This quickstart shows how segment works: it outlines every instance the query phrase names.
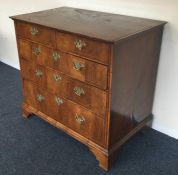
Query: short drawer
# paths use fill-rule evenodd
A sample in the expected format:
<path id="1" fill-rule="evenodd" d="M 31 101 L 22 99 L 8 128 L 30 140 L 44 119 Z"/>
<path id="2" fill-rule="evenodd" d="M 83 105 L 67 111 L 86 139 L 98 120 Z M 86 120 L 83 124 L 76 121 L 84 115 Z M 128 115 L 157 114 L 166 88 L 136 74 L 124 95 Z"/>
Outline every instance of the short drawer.
<path id="1" fill-rule="evenodd" d="M 19 50 L 19 54 L 20 58 L 23 58 L 30 61 L 31 60 L 33 59 L 31 58 L 32 56 L 33 51 L 32 53 L 33 49 L 32 51 L 32 45 L 28 42 L 24 40 L 18 39 L 17 43 L 18 41 Z"/>
<path id="2" fill-rule="evenodd" d="M 39 84 L 40 87 L 44 89 L 46 88 L 46 72 L 44 67 L 40 65 L 36 65 L 36 64 L 30 61 L 24 59 L 20 59 L 21 74 L 23 78 L 28 79 L 26 80 L 30 80 L 38 84 Z"/>
<path id="3" fill-rule="evenodd" d="M 48 107 L 47 100 L 47 92 L 43 91 L 39 86 L 37 89 L 37 86 L 33 84 L 33 83 L 29 81 L 24 79 L 23 82 L 23 90 L 24 102 L 38 110 L 44 113 L 47 113 L 47 108 L 48 110 L 47 105 Z"/>
<path id="4" fill-rule="evenodd" d="M 66 97 L 71 100 L 89 109 L 94 112 L 94 113 L 99 114 L 103 117 L 105 117 L 106 113 L 106 109 L 107 93 L 104 91 L 89 85 L 87 85 L 81 82 L 72 80 L 68 80 L 67 84 Z"/>
<path id="5" fill-rule="evenodd" d="M 57 32 L 56 36 L 57 44 L 57 49 L 61 50 L 62 51 L 71 52 L 80 56 L 88 57 L 89 58 L 100 62 L 104 64 L 108 64 L 109 62 L 110 49 L 110 45 L 107 43 L 95 40 L 90 39 L 75 35 L 63 33 L 61 32 Z"/>
<path id="6" fill-rule="evenodd" d="M 21 75 L 26 79 L 34 81 L 35 77 L 35 73 L 34 69 L 35 71 L 34 64 L 33 63 L 25 59 L 20 59 L 20 65 L 21 71 Z"/>
<path id="7" fill-rule="evenodd" d="M 16 28 L 17 36 L 18 36 L 35 41 L 41 43 L 42 43 L 51 47 L 55 46 L 55 31 L 52 30 L 45 27 L 44 27 L 37 25 L 28 23 L 18 22 L 16 24 Z"/>
<path id="8" fill-rule="evenodd" d="M 45 47 L 40 44 L 39 44 L 32 42 L 27 41 L 23 39 L 18 39 L 19 53 L 20 58 L 24 58 L 24 59 L 37 63 L 35 64 L 46 65 L 46 62 L 48 58 L 53 57 L 49 54 L 52 54 L 52 49 L 51 49 L 47 47 Z"/>
<path id="9" fill-rule="evenodd" d="M 47 85 L 47 89 L 48 91 L 56 94 L 60 94 L 62 96 L 66 96 L 67 90 L 67 77 L 65 75 L 58 71 L 48 68 L 46 68 L 46 73 Z"/>

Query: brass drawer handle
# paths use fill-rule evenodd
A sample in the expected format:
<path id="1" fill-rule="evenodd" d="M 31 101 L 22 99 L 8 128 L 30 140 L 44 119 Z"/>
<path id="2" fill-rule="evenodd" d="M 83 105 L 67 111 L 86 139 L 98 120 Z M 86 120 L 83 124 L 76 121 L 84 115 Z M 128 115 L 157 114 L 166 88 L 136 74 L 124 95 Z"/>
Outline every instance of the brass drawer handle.
<path id="1" fill-rule="evenodd" d="M 82 48 L 86 47 L 86 44 L 84 40 L 76 39 L 74 42 L 75 47 L 79 50 L 80 50 L 81 52 Z"/>
<path id="2" fill-rule="evenodd" d="M 73 62 L 73 69 L 78 70 L 76 71 L 82 70 L 80 69 L 85 67 L 85 65 L 79 62 Z"/>
<path id="3" fill-rule="evenodd" d="M 85 94 L 85 93 L 84 89 L 83 89 L 79 87 L 75 87 L 74 89 L 74 93 L 79 96 L 81 96 Z"/>
<path id="4" fill-rule="evenodd" d="M 39 32 L 37 28 L 35 27 L 31 27 L 30 32 L 32 33 L 30 34 L 34 36 L 38 34 L 39 34 Z"/>
<path id="5" fill-rule="evenodd" d="M 57 82 L 61 81 L 62 80 L 61 76 L 57 74 L 53 74 L 53 79 Z"/>
<path id="6" fill-rule="evenodd" d="M 37 97 L 37 101 L 41 102 L 45 100 L 45 97 L 40 94 L 38 94 Z"/>
<path id="7" fill-rule="evenodd" d="M 84 117 L 79 115 L 76 113 L 75 118 L 76 122 L 80 123 L 78 124 L 83 124 L 85 122 L 85 118 Z"/>
<path id="8" fill-rule="evenodd" d="M 56 61 L 57 62 L 60 58 L 60 54 L 57 52 L 53 52 L 52 56 L 54 61 Z"/>
<path id="9" fill-rule="evenodd" d="M 64 103 L 62 99 L 59 97 L 55 97 L 55 100 L 58 106 L 62 105 Z"/>
<path id="10" fill-rule="evenodd" d="M 33 54 L 37 56 L 39 55 L 41 51 L 40 48 L 33 48 Z"/>
<path id="11" fill-rule="evenodd" d="M 40 70 L 36 70 L 35 73 L 37 77 L 39 77 L 43 76 L 43 72 Z"/>

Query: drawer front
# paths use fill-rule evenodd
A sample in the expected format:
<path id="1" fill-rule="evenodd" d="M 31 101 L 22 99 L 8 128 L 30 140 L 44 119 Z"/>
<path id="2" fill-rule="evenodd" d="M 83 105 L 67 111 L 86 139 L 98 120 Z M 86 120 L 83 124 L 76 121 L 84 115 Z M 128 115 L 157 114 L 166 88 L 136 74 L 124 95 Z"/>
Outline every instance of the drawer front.
<path id="1" fill-rule="evenodd" d="M 46 77 L 46 71 L 44 67 L 40 65 L 35 65 L 34 67 L 34 71 L 35 77 L 34 75 L 35 79 L 34 77 L 34 82 L 38 84 L 39 85 L 41 89 L 46 89 L 46 84 L 47 86 L 46 80 L 47 82 Z"/>
<path id="2" fill-rule="evenodd" d="M 90 83 L 102 89 L 106 89 L 107 87 L 107 67 L 103 65 L 95 63 L 91 61 L 88 61 L 79 57 L 73 56 L 74 55 L 65 54 L 66 57 L 62 58 L 61 56 L 61 65 L 59 68 L 61 71 L 71 76 L 72 77 L 82 81 Z M 62 63 L 63 61 L 63 65 Z"/>
<path id="3" fill-rule="evenodd" d="M 30 80 L 36 83 L 38 83 L 40 87 L 44 89 L 45 87 L 46 89 L 46 71 L 44 67 L 40 65 L 36 65 L 36 64 L 30 61 L 24 59 L 20 59 L 21 73 L 22 77 L 28 80 Z"/>
<path id="4" fill-rule="evenodd" d="M 25 80 L 23 80 L 23 94 L 24 102 L 28 104 L 36 109 L 37 109 L 37 103 L 36 99 L 37 91 L 35 87 L 34 89 L 34 86 L 29 81 Z"/>
<path id="5" fill-rule="evenodd" d="M 106 111 L 106 98 L 107 94 L 106 92 L 99 89 L 85 84 L 78 81 L 69 80 L 67 83 L 67 92 L 66 94 L 67 98 L 89 109 L 93 111 L 94 113 L 102 115 L 102 117 L 105 117 Z"/>
<path id="6" fill-rule="evenodd" d="M 24 102 L 35 108 L 40 111 L 48 115 L 52 118 L 62 123 L 78 133 L 88 138 L 101 145 L 104 145 L 105 141 L 104 132 L 104 119 L 100 118 L 101 117 L 96 117 L 96 115 L 76 104 L 57 95 L 50 93 L 44 91 L 39 87 L 30 82 L 31 81 L 24 80 L 23 84 Z"/>
<path id="7" fill-rule="evenodd" d="M 60 114 L 63 118 L 63 120 L 64 124 L 78 133 L 92 140 L 98 144 L 103 145 L 104 145 L 105 141 L 104 134 L 104 119 L 101 118 L 89 111 L 74 103 L 70 101 L 66 100 L 61 106 Z"/>
<path id="8" fill-rule="evenodd" d="M 23 80 L 23 88 L 24 102 L 28 104 L 38 110 L 44 113 L 47 113 L 47 106 L 48 108 L 47 97 L 48 97 L 46 92 L 42 90 L 40 89 L 42 88 L 37 88 L 37 86 L 36 86 L 29 81 L 25 80 Z"/>
<path id="9" fill-rule="evenodd" d="M 94 60 L 98 61 L 105 64 L 108 64 L 109 62 L 110 47 L 109 44 L 97 41 L 74 35 L 62 33 L 63 32 L 57 32 L 56 35 L 57 45 L 57 49 L 61 50 L 62 51 L 71 52 L 78 55 L 87 57 Z"/>
<path id="10" fill-rule="evenodd" d="M 18 40 L 19 48 L 19 53 L 20 57 L 25 59 L 31 61 L 35 62 L 36 64 L 45 65 L 46 65 L 46 62 L 47 58 L 50 58 L 51 49 L 50 49 L 39 44 L 34 43 L 32 42 L 26 41 L 22 39 L 20 39 Z"/>
<path id="11" fill-rule="evenodd" d="M 61 73 L 57 71 L 47 68 L 46 69 L 47 83 L 47 87 L 48 91 L 49 91 L 56 94 L 60 94 L 61 96 L 65 96 L 67 92 L 66 93 L 67 89 L 66 87 L 67 85 L 67 81 L 66 76 L 65 76 Z"/>
<path id="12" fill-rule="evenodd" d="M 98 144 L 103 145 L 104 145 L 104 119 L 97 117 L 91 112 L 72 102 L 60 96 L 49 93 L 48 92 L 47 99 L 47 103 L 50 104 L 50 109 L 48 106 L 47 110 L 48 108 L 47 114 L 52 118 L 62 123 L 78 133 L 92 140 Z"/>
<path id="13" fill-rule="evenodd" d="M 31 62 L 25 59 L 20 59 L 21 74 L 24 78 L 30 80 L 34 81 L 35 77 L 34 64 Z"/>
<path id="14" fill-rule="evenodd" d="M 19 56 L 22 58 L 29 60 L 31 60 L 32 54 L 32 47 L 30 43 L 24 40 L 19 39 L 18 41 L 19 49 Z"/>
<path id="15" fill-rule="evenodd" d="M 25 23 L 21 22 L 17 22 L 16 24 L 16 28 L 17 36 L 18 36 L 29 39 L 33 41 L 39 42 L 43 44 L 47 45 L 51 47 L 55 46 L 55 31 L 51 30 L 47 28 L 43 27 L 33 24 Z"/>
<path id="16" fill-rule="evenodd" d="M 86 82 L 90 83 L 102 89 L 106 89 L 107 87 L 107 75 L 108 71 L 107 66 L 102 65 L 94 62 L 83 59 L 79 57 L 68 54 L 51 49 L 38 44 L 26 41 L 19 39 L 19 49 L 20 57 L 25 58 L 25 59 L 34 61 L 37 64 L 44 65 L 60 71 L 76 79 Z"/>
<path id="17" fill-rule="evenodd" d="M 66 104 L 66 100 L 65 99 L 60 97 L 60 96 L 56 94 L 56 95 L 50 92 L 50 94 L 48 91 L 46 99 L 48 105 L 46 113 L 48 115 L 52 118 L 59 122 L 64 124 L 64 119 L 65 115 L 64 117 L 61 112 L 63 112 L 61 111 L 65 108 Z"/>
<path id="18" fill-rule="evenodd" d="M 47 61 L 46 62 L 47 66 L 57 69 L 73 78 L 86 82 L 90 83 L 102 89 L 106 89 L 107 87 L 107 66 L 106 66 L 92 62 L 93 61 L 88 61 L 79 57 L 68 54 L 61 52 L 57 51 L 53 51 L 50 55 L 48 50 L 45 51 L 48 53 L 44 54 L 49 57 L 46 57 Z M 53 54 L 58 55 L 58 59 L 52 57 Z"/>
<path id="19" fill-rule="evenodd" d="M 104 118 L 106 111 L 106 99 L 107 93 L 104 91 L 94 87 L 78 81 L 72 80 L 73 79 L 67 77 L 61 73 L 57 71 L 48 68 L 42 67 L 44 66 L 34 64 L 31 62 L 24 59 L 21 59 L 21 64 L 22 76 L 26 79 L 33 81 L 33 82 L 38 84 L 41 88 L 42 89 L 46 89 L 46 88 L 51 92 L 67 98 L 68 99 L 73 101 L 91 110 L 95 113 L 100 115 Z"/>
<path id="20" fill-rule="evenodd" d="M 91 110 L 97 114 L 102 115 L 103 118 L 105 116 L 106 108 L 106 97 L 107 93 L 104 91 L 89 85 L 87 85 L 78 81 L 72 80 L 73 79 L 67 77 L 63 74 L 57 71 L 51 70 L 53 69 L 46 68 L 47 83 L 47 87 L 48 91 L 52 92 L 66 98 L 87 108 Z"/>

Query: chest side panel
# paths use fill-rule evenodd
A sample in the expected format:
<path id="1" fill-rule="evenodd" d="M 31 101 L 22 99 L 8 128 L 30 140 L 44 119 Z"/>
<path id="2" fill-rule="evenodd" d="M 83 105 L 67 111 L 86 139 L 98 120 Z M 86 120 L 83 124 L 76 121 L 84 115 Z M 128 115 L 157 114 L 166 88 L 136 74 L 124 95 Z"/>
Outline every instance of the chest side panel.
<path id="1" fill-rule="evenodd" d="M 162 28 L 158 28 L 151 31 L 144 33 L 139 36 L 126 41 L 115 46 L 113 61 L 112 82 L 111 114 L 110 129 L 110 147 L 120 141 L 130 132 L 142 121 L 148 116 L 152 113 L 152 107 L 155 84 L 157 69 L 159 58 L 160 49 L 162 34 Z"/>

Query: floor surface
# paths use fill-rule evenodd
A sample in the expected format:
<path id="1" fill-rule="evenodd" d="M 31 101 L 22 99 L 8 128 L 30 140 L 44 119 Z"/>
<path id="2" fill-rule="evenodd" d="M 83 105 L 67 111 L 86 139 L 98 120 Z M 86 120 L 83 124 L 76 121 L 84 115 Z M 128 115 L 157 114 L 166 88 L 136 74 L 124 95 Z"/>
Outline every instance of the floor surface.
<path id="1" fill-rule="evenodd" d="M 98 167 L 98 163 L 93 155 L 85 146 L 64 133 L 35 116 L 33 116 L 27 120 L 21 117 L 21 104 L 22 100 L 21 89 L 21 85 L 19 71 L 0 62 L 0 175 L 106 175 L 178 175 L 178 141 L 161 133 L 151 129 L 147 129 L 139 133 L 134 137 L 122 148 L 115 165 L 112 170 L 107 173 Z"/>

